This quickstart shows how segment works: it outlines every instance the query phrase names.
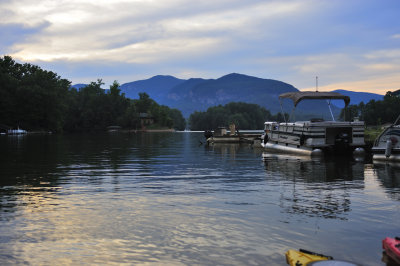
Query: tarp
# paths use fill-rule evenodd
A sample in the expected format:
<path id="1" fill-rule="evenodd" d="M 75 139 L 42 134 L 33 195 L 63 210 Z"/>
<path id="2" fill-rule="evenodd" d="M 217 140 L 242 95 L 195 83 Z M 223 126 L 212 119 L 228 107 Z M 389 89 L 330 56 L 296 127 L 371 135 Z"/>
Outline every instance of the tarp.
<path id="1" fill-rule="evenodd" d="M 292 92 L 284 93 L 279 96 L 279 98 L 287 98 L 291 99 L 294 103 L 295 107 L 301 101 L 307 99 L 335 99 L 344 100 L 346 107 L 350 102 L 350 97 L 341 94 L 336 92 L 322 92 L 304 91 L 301 91 L 297 92 Z"/>

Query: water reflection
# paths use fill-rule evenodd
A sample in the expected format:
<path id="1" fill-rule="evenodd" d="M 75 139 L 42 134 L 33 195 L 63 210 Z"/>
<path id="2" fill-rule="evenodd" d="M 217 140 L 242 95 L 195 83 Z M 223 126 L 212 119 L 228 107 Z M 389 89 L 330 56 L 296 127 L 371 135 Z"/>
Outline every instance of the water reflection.
<path id="1" fill-rule="evenodd" d="M 254 148 L 252 145 L 243 143 L 222 144 L 216 143 L 218 144 L 209 145 L 205 145 L 205 147 L 207 151 L 211 151 L 222 156 L 226 156 L 235 159 L 237 154 L 242 153 L 247 153 L 245 154 L 251 153 L 256 155 L 259 156 L 262 154 L 262 150 L 257 148 Z"/>
<path id="2" fill-rule="evenodd" d="M 385 189 L 387 193 L 391 198 L 396 200 L 400 200 L 400 164 L 398 163 L 384 163 L 374 162 L 373 169 L 382 185 Z"/>
<path id="3" fill-rule="evenodd" d="M 151 133 L 145 134 L 134 134 L 46 136 L 28 136 L 18 139 L 0 138 L 1 153 L 0 160 L 0 264 L 31 264 L 35 265 L 80 264 L 109 264 L 230 265 L 285 265 L 283 254 L 287 249 L 305 247 L 343 259 L 363 262 L 366 257 L 372 266 L 380 260 L 382 232 L 393 236 L 400 226 L 392 222 L 398 220 L 398 196 L 399 192 L 398 169 L 393 167 L 369 165 L 346 158 L 317 159 L 267 154 L 249 145 L 199 145 L 203 133 Z"/>
<path id="4" fill-rule="evenodd" d="M 318 217 L 338 219 L 347 219 L 346 215 L 351 209 L 350 192 L 357 190 L 362 190 L 364 186 L 363 164 L 358 162 L 352 161 L 347 158 L 322 158 L 302 157 L 287 155 L 281 155 L 264 153 L 263 156 L 265 169 L 269 180 L 274 183 L 278 182 L 281 184 L 280 191 L 280 205 L 283 211 L 290 214 L 300 214 L 312 217 Z"/>

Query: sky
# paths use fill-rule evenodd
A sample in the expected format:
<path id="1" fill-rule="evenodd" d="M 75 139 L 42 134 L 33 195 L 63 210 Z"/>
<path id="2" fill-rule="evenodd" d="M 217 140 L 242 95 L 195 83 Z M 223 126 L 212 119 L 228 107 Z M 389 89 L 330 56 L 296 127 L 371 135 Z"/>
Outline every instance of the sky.
<path id="1" fill-rule="evenodd" d="M 230 73 L 239 73 L 257 77 L 284 81 L 301 90 L 315 90 L 317 75 L 319 91 L 328 91 L 341 89 L 382 94 L 400 89 L 400 0 L 288 0 L 284 1 L 230 0 L 80 0 L 0 0 L 0 56 L 9 55 L 18 62 L 38 65 L 44 69 L 55 72 L 63 78 L 70 80 L 72 84 L 85 83 L 102 79 L 106 87 L 116 80 L 121 84 L 158 75 L 171 75 L 181 79 L 196 78 L 217 78 Z"/>

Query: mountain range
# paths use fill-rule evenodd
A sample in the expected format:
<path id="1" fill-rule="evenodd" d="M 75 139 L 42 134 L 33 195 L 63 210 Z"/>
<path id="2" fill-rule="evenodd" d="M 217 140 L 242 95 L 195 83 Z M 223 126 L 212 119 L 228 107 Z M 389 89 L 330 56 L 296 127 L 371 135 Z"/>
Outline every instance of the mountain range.
<path id="1" fill-rule="evenodd" d="M 119 87 L 128 98 L 137 99 L 140 92 L 145 92 L 158 103 L 164 105 L 181 110 L 183 115 L 187 117 L 192 113 L 196 111 L 204 111 L 211 106 L 222 105 L 232 102 L 244 102 L 257 104 L 266 108 L 273 114 L 281 111 L 280 103 L 278 98 L 281 93 L 298 91 L 298 89 L 287 83 L 271 79 L 265 79 L 236 73 L 232 73 L 221 77 L 217 79 L 205 79 L 199 78 L 181 79 L 171 76 L 158 75 L 148 79 L 135 81 L 123 84 Z M 325 101 L 309 101 L 304 104 L 300 103 L 296 109 L 296 118 L 308 118 L 317 114 L 321 117 L 329 116 L 329 110 Z M 381 100 L 384 95 L 369 93 L 340 90 L 335 91 L 351 97 L 351 104 L 357 104 L 362 101 L 366 104 L 370 99 Z M 292 102 L 284 101 L 282 107 L 285 112 L 290 113 L 293 106 Z M 340 102 L 333 102 L 333 113 L 338 114 L 343 106 Z M 73 87 L 82 88 L 82 83 L 77 86 L 73 84 Z"/>

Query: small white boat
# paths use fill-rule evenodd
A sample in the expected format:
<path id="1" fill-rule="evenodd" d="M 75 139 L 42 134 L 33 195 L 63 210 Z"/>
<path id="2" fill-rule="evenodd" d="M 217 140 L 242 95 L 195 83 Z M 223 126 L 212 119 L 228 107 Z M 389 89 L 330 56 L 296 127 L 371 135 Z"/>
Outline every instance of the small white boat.
<path id="1" fill-rule="evenodd" d="M 7 132 L 8 135 L 18 135 L 27 134 L 27 131 L 25 130 L 23 130 L 18 127 L 17 129 L 9 129 Z"/>
<path id="2" fill-rule="evenodd" d="M 294 105 L 294 109 L 300 101 L 307 99 L 312 99 L 319 100 L 323 99 L 327 100 L 332 117 L 332 121 L 326 121 L 322 119 L 311 119 L 310 121 L 282 122 L 278 122 L 268 121 L 264 123 L 264 133 L 261 137 L 261 145 L 265 150 L 269 150 L 287 153 L 293 153 L 307 155 L 321 155 L 325 153 L 350 153 L 355 150 L 362 152 L 365 145 L 364 138 L 364 122 L 360 121 L 349 122 L 341 121 L 335 121 L 330 105 L 330 100 L 343 100 L 346 106 L 350 103 L 350 98 L 341 94 L 333 92 L 309 92 L 292 92 L 281 94 L 279 98 L 287 98 L 293 100 Z"/>
<path id="3" fill-rule="evenodd" d="M 371 151 L 373 155 L 373 160 L 397 161 L 400 161 L 400 115 L 393 124 L 385 129 L 376 139 L 372 148 Z"/>

